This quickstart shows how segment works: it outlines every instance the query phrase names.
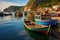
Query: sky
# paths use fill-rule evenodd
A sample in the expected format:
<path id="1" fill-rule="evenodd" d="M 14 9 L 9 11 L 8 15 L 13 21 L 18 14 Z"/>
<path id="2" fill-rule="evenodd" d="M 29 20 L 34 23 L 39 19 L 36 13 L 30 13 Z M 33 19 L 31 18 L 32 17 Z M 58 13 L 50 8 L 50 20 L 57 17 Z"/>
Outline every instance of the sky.
<path id="1" fill-rule="evenodd" d="M 13 5 L 14 6 L 22 6 L 26 5 L 29 0 L 0 0 L 0 11 L 2 11 L 6 8 Z"/>

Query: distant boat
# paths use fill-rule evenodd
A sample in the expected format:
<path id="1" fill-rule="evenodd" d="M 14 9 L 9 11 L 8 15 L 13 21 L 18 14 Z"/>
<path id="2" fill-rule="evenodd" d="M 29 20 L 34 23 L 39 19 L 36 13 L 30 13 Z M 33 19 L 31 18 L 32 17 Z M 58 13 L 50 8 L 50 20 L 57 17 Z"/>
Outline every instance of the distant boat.
<path id="1" fill-rule="evenodd" d="M 57 20 L 51 19 L 51 16 L 49 15 L 35 15 L 35 23 L 38 24 L 42 25 L 46 25 L 49 26 L 47 25 L 55 26 L 57 24 Z"/>
<path id="2" fill-rule="evenodd" d="M 4 16 L 4 13 L 2 12 L 0 12 L 0 16 Z"/>
<path id="3" fill-rule="evenodd" d="M 4 12 L 4 14 L 5 16 L 12 15 L 12 12 Z"/>
<path id="4" fill-rule="evenodd" d="M 40 32 L 44 34 L 48 35 L 49 31 L 51 26 L 49 24 L 49 28 L 48 26 L 40 25 L 36 24 L 36 23 L 25 19 L 24 22 L 25 27 L 30 30 Z"/>

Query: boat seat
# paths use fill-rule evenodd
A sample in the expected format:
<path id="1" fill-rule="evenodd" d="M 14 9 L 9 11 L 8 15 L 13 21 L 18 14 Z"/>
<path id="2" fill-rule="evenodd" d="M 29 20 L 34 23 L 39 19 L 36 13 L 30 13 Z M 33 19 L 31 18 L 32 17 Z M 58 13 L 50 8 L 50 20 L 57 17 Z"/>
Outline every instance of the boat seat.
<path id="1" fill-rule="evenodd" d="M 35 26 L 34 22 L 33 24 L 32 22 L 31 25 Z"/>
<path id="2" fill-rule="evenodd" d="M 29 21 L 25 21 L 25 22 L 27 25 L 31 25 L 31 22 Z"/>

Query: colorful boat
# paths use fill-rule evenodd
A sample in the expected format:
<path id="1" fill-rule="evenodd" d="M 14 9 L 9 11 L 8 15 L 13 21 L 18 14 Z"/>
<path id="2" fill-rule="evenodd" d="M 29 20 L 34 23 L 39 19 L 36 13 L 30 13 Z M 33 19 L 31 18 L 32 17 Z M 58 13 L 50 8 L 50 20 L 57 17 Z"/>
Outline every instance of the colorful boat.
<path id="1" fill-rule="evenodd" d="M 36 24 L 36 23 L 29 20 L 26 20 L 25 18 L 24 23 L 25 27 L 30 30 L 35 31 L 37 31 L 45 34 L 48 35 L 49 31 L 51 26 L 49 24 L 49 28 L 48 26 L 40 25 Z"/>
<path id="2" fill-rule="evenodd" d="M 49 15 L 35 15 L 35 23 L 38 24 L 42 25 L 46 25 L 49 26 L 47 25 L 55 26 L 57 24 L 57 20 L 51 19 L 51 16 Z"/>

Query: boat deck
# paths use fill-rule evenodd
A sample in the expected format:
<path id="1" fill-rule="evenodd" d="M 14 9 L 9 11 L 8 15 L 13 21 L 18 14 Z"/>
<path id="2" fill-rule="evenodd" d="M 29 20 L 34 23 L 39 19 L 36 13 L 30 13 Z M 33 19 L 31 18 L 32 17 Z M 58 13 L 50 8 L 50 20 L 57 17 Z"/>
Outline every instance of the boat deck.
<path id="1" fill-rule="evenodd" d="M 26 20 L 23 22 L 31 28 L 45 28 L 49 26 L 39 25 L 31 21 L 27 20 Z"/>
<path id="2" fill-rule="evenodd" d="M 30 28 L 44 28 L 48 26 L 43 26 L 35 24 L 36 25 L 29 25 Z"/>

